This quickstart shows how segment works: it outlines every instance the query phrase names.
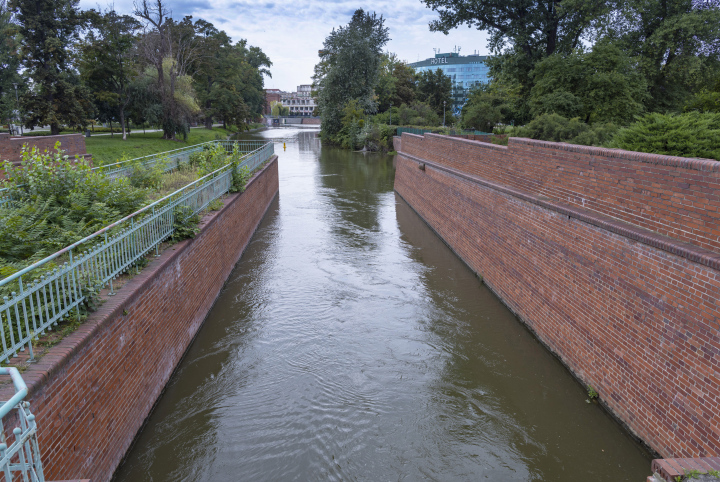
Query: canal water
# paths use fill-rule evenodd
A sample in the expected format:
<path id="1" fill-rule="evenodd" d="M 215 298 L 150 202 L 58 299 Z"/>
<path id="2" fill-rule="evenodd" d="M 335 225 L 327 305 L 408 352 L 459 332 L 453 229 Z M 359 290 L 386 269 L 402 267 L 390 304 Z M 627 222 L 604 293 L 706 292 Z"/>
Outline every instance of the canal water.
<path id="1" fill-rule="evenodd" d="M 393 191 L 394 164 L 391 156 L 350 152 L 321 146 L 315 131 L 279 128 L 257 133 L 254 138 L 285 138 L 287 151 L 278 143 L 280 194 L 270 209 L 127 458 L 115 476 L 115 481 L 476 481 L 641 481 L 649 474 L 650 458 L 597 404 L 588 403 L 585 390 Z"/>

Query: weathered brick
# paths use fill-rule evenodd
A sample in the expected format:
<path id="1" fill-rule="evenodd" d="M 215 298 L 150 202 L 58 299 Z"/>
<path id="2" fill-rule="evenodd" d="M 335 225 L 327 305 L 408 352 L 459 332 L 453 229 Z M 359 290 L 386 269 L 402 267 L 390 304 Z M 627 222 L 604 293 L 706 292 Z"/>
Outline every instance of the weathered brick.
<path id="1" fill-rule="evenodd" d="M 720 297 L 718 225 L 698 225 L 689 236 L 687 225 L 708 206 L 717 209 L 720 190 L 718 162 L 573 146 L 565 147 L 539 141 L 511 139 L 508 148 L 434 135 L 416 136 L 405 134 L 397 142 L 395 189 L 538 337 L 581 381 L 596 388 L 603 402 L 628 428 L 664 457 L 716 456 L 720 451 L 720 343 L 718 305 Z M 673 198 L 660 196 L 683 183 L 703 203 L 684 205 L 685 215 L 668 209 Z M 652 201 L 659 207 L 646 209 Z"/>
<path id="2" fill-rule="evenodd" d="M 278 191 L 277 158 L 252 179 L 245 193 L 228 196 L 223 209 L 204 218 L 203 228 L 196 238 L 182 242 L 167 250 L 130 281 L 109 300 L 79 329 L 67 337 L 37 364 L 31 366 L 22 374 L 30 390 L 29 401 L 39 423 L 39 438 L 46 480 L 85 478 L 98 482 L 109 480 L 179 361 L 211 308 L 216 297 Z M 188 272 L 197 272 L 197 277 L 191 281 L 183 277 Z M 1 396 L 9 397 L 11 390 L 6 386 Z"/>

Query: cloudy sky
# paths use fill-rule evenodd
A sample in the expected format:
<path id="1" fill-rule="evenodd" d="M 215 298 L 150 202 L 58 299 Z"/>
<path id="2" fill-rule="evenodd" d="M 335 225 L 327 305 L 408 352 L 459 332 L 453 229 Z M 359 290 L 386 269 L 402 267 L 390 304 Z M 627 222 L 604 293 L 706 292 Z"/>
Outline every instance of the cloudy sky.
<path id="1" fill-rule="evenodd" d="M 248 43 L 259 47 L 268 55 L 273 63 L 271 79 L 266 79 L 266 87 L 294 91 L 298 85 L 310 83 L 314 65 L 318 59 L 317 52 L 332 28 L 347 24 L 356 8 L 362 8 L 385 16 L 391 39 L 386 49 L 395 52 L 401 59 L 412 62 L 434 56 L 433 48 L 440 48 L 443 52 L 452 51 L 455 46 L 460 46 L 462 55 L 474 53 L 488 54 L 486 33 L 464 27 L 455 30 L 446 36 L 441 33 L 430 33 L 428 23 L 438 16 L 418 0 L 384 0 L 369 2 L 362 0 L 349 1 L 303 0 L 284 1 L 270 0 L 166 0 L 175 18 L 179 19 L 186 15 L 205 19 L 226 32 L 236 41 L 242 38 L 248 39 Z M 114 4 L 117 12 L 131 14 L 133 7 L 133 0 L 116 0 Z M 97 0 L 81 0 L 81 8 L 98 8 Z M 101 0 L 99 6 L 105 8 L 107 4 Z"/>

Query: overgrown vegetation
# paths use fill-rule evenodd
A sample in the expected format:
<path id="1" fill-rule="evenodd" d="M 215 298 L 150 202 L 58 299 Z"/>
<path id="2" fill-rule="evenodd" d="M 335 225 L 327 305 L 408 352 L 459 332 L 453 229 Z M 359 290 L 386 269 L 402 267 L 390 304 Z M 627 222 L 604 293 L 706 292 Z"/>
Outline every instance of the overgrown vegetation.
<path id="1" fill-rule="evenodd" d="M 710 158 L 720 161 L 720 113 L 708 113 L 690 112 L 683 114 L 664 114 L 654 113 L 648 114 L 626 128 L 622 129 L 606 144 L 610 147 L 616 147 L 629 150 L 688 157 Z"/>
<path id="2" fill-rule="evenodd" d="M 319 113 L 322 118 L 322 137 L 324 141 L 354 150 L 385 151 L 392 149 L 392 138 L 398 125 L 440 126 L 444 117 L 450 125 L 453 121 L 451 96 L 452 80 L 440 71 L 424 72 L 418 76 L 407 63 L 400 61 L 393 53 L 383 53 L 382 48 L 388 40 L 388 30 L 385 26 L 383 17 L 357 10 L 348 25 L 335 30 L 326 38 L 320 61 L 315 67 L 314 79 L 317 92 Z M 362 58 L 363 69 L 354 68 Z"/>
<path id="3" fill-rule="evenodd" d="M 21 163 L 17 167 L 6 161 L 3 167 L 8 177 L 2 186 L 8 188 L 13 201 L 0 209 L 0 277 L 4 278 L 24 267 L 46 257 L 55 252 L 138 210 L 147 203 L 171 193 L 209 173 L 213 172 L 230 163 L 236 167 L 233 173 L 231 192 L 241 192 L 251 175 L 246 167 L 238 168 L 242 155 L 236 147 L 229 157 L 222 146 L 218 145 L 191 156 L 190 162 L 169 173 L 164 172 L 167 161 L 162 158 L 152 166 L 144 167 L 138 163 L 127 178 L 108 179 L 101 170 L 95 172 L 83 159 L 73 159 L 63 154 L 58 143 L 53 152 L 41 152 L 36 148 L 23 150 Z M 193 221 L 182 213 L 183 237 L 189 232 L 184 228 Z M 48 269 L 56 267 L 50 262 Z"/>
<path id="4" fill-rule="evenodd" d="M 144 205 L 147 199 L 146 190 L 132 184 L 130 179 L 109 180 L 100 172 L 94 171 L 81 159 L 70 159 L 61 152 L 58 144 L 54 152 L 47 153 L 41 152 L 36 148 L 23 150 L 21 164 L 17 167 L 6 161 L 3 167 L 7 176 L 5 186 L 10 188 L 14 203 L 4 206 L 0 213 L 0 275 L 4 277 L 14 272 L 17 267 L 39 260 L 135 211 Z"/>
<path id="5" fill-rule="evenodd" d="M 569 119 L 557 114 L 544 114 L 534 119 L 526 125 L 510 129 L 496 128 L 495 133 L 506 133 L 513 137 L 520 137 L 576 144 L 617 148 L 634 151 L 686 157 L 704 158 L 720 160 L 720 113 L 689 112 L 681 114 L 666 114 L 652 113 L 637 117 L 634 122 L 623 128 L 611 123 L 599 123 L 589 124 L 578 118 Z M 507 137 L 496 142 L 507 145 Z"/>
<path id="6" fill-rule="evenodd" d="M 6 161 L 3 167 L 7 176 L 2 186 L 9 189 L 11 200 L 0 211 L 0 278 L 6 278 L 21 269 L 64 248 L 130 214 L 145 205 L 229 164 L 235 167 L 230 192 L 243 191 L 250 175 L 246 167 L 237 169 L 243 156 L 236 144 L 230 156 L 221 145 L 209 148 L 168 174 L 164 172 L 167 162 L 162 156 L 153 166 L 143 167 L 138 160 L 127 178 L 109 179 L 101 171 L 95 171 L 82 159 L 72 159 L 62 153 L 58 142 L 53 152 L 40 152 L 36 148 L 23 150 L 21 164 L 17 167 Z M 80 286 L 84 300 L 60 319 L 53 330 L 43 334 L 23 332 L 23 336 L 31 335 L 36 356 L 40 356 L 74 330 L 102 303 L 98 284 L 92 281 L 92 274 Z M 175 208 L 174 227 L 171 242 L 194 237 L 199 231 L 199 222 L 203 213 L 194 213 L 191 207 L 182 205 Z M 32 278 L 39 278 L 52 272 L 71 259 L 66 253 L 33 270 Z M 1 325 L 6 340 L 20 339 L 20 328 L 14 323 L 8 323 L 5 313 L 0 315 L 6 322 Z M 0 296 L 13 296 L 20 286 L 17 279 L 0 287 Z M 132 273 L 125 273 L 120 279 L 130 277 L 148 264 L 148 258 L 142 257 L 131 263 Z M 216 199 L 208 204 L 205 212 L 221 209 L 224 205 L 221 199 Z M 59 297 L 63 288 L 59 285 L 50 284 L 50 292 Z M 38 299 L 39 306 L 51 306 L 52 301 Z M 24 287 L 31 286 L 33 280 L 24 276 Z"/>

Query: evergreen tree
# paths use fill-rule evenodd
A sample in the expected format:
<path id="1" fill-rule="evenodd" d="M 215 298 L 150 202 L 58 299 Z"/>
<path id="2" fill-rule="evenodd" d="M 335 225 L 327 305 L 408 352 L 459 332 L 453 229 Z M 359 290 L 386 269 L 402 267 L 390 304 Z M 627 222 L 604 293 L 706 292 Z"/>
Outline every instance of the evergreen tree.
<path id="1" fill-rule="evenodd" d="M 11 124 L 15 122 L 17 118 L 16 114 L 17 106 L 14 84 L 19 84 L 20 92 L 24 92 L 23 83 L 18 71 L 20 66 L 19 47 L 19 41 L 17 33 L 17 26 L 13 12 L 9 9 L 6 0 L 0 0 L 0 122 L 7 121 Z"/>
<path id="2" fill-rule="evenodd" d="M 18 30 L 23 40 L 21 50 L 22 65 L 32 82 L 32 87 L 22 97 L 22 108 L 25 115 L 24 122 L 27 127 L 33 127 L 39 125 L 50 125 L 52 134 L 59 134 L 61 125 L 78 128 L 84 126 L 93 110 L 88 91 L 82 86 L 72 64 L 72 49 L 78 38 L 79 30 L 84 21 L 83 16 L 77 9 L 78 0 L 12 0 L 11 7 L 17 11 Z"/>

